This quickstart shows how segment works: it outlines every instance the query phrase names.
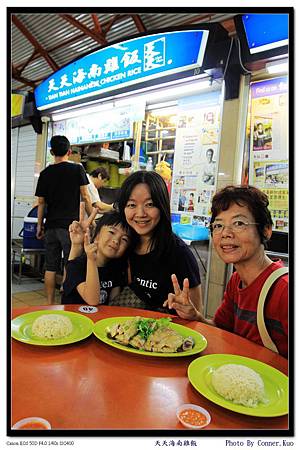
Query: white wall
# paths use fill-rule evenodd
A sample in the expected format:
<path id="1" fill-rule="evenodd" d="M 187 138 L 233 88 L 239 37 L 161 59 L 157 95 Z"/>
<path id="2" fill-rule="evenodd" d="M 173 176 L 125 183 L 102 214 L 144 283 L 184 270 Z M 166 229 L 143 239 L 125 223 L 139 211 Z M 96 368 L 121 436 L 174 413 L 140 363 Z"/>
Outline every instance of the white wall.
<path id="1" fill-rule="evenodd" d="M 34 178 L 37 142 L 37 136 L 31 124 L 17 129 L 12 129 L 11 151 L 12 167 L 11 165 L 12 191 L 12 239 L 20 237 L 18 235 L 23 226 L 24 218 L 30 210 L 34 201 L 34 191 L 36 183 Z"/>

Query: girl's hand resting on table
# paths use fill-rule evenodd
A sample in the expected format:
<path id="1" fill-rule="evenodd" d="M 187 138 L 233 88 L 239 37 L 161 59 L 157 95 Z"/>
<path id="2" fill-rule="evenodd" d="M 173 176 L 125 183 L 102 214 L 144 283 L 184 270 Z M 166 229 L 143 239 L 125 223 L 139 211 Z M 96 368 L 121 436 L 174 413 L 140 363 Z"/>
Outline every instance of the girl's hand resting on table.
<path id="1" fill-rule="evenodd" d="M 173 285 L 174 293 L 168 293 L 168 299 L 164 302 L 163 306 L 171 309 L 175 309 L 179 317 L 183 318 L 183 319 L 204 321 L 204 318 L 200 312 L 196 308 L 193 304 L 190 298 L 189 291 L 189 281 L 186 277 L 183 282 L 183 286 L 182 291 L 179 285 L 177 278 L 174 273 L 171 277 Z"/>

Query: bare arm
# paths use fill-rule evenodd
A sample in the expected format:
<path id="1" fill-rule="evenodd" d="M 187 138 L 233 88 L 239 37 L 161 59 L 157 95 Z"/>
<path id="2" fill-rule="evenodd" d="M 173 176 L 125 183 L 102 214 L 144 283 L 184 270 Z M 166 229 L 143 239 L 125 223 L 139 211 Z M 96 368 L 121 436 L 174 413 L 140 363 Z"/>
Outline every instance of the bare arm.
<path id="1" fill-rule="evenodd" d="M 87 304 L 92 305 L 96 305 L 99 303 L 100 295 L 100 283 L 97 264 L 96 260 L 97 248 L 97 244 L 91 243 L 88 231 L 84 236 L 84 248 L 87 255 L 87 267 L 86 278 L 85 282 L 81 283 L 77 286 L 77 290 L 80 295 Z"/>
<path id="2" fill-rule="evenodd" d="M 197 311 L 198 311 L 202 314 L 203 313 L 203 309 L 202 290 L 201 285 L 199 285 L 192 288 L 189 288 L 189 299 Z"/>
<path id="3" fill-rule="evenodd" d="M 80 186 L 80 192 L 83 203 L 84 201 L 86 211 L 88 215 L 91 215 L 93 210 L 93 206 L 92 205 L 90 196 L 88 190 L 87 185 L 82 185 L 84 186 Z"/>
<path id="4" fill-rule="evenodd" d="M 45 206 L 45 198 L 43 197 L 38 197 L 38 216 L 37 231 L 36 235 L 37 239 L 42 239 L 44 236 L 44 230 L 43 221 Z"/>
<path id="5" fill-rule="evenodd" d="M 102 213 L 113 210 L 113 204 L 108 204 L 101 201 L 96 201 L 98 202 L 93 203 L 93 206 L 97 208 L 100 213 Z"/>

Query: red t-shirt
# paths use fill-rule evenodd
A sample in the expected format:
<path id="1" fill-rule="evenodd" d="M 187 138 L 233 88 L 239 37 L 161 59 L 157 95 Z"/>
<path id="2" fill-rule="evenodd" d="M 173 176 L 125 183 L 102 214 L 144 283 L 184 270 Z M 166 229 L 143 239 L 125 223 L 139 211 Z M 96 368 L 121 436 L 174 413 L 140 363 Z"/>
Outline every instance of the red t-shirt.
<path id="1" fill-rule="evenodd" d="M 233 273 L 227 285 L 224 295 L 222 303 L 216 311 L 214 319 L 216 325 L 220 328 L 233 332 L 254 342 L 263 345 L 258 331 L 256 315 L 259 296 L 263 285 L 268 276 L 275 270 L 283 266 L 282 261 L 276 261 L 269 266 L 248 286 L 242 289 L 239 287 L 241 280 L 237 272 Z M 287 357 L 288 353 L 288 274 L 281 276 L 272 286 L 265 302 L 264 314 L 266 327 L 281 356 Z"/>

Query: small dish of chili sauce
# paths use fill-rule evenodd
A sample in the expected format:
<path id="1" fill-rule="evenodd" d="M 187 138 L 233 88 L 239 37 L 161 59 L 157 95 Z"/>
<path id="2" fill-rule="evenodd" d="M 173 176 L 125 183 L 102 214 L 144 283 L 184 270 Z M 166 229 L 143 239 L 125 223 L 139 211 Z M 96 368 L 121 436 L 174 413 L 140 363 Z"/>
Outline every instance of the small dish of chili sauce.
<path id="1" fill-rule="evenodd" d="M 194 429 L 200 429 L 207 426 L 211 422 L 211 417 L 207 410 L 197 405 L 193 404 L 183 404 L 176 409 L 176 413 L 177 417 L 181 424 L 187 428 Z"/>
<path id="2" fill-rule="evenodd" d="M 20 420 L 16 423 L 13 425 L 12 429 L 17 430 L 15 429 L 22 430 L 48 430 L 52 429 L 50 424 L 47 420 L 40 417 L 29 417 Z"/>

